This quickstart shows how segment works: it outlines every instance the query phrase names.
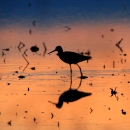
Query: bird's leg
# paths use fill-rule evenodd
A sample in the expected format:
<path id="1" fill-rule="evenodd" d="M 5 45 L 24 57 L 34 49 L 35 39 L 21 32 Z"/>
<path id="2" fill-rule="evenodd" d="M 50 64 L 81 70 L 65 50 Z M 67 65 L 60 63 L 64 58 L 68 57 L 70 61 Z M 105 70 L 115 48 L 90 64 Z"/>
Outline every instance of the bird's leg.
<path id="1" fill-rule="evenodd" d="M 83 75 L 80 67 L 77 63 L 78 68 L 79 67 L 81 75 L 82 78 Z"/>
<path id="2" fill-rule="evenodd" d="M 79 85 L 77 89 L 81 86 L 82 80 L 82 78 L 80 78 L 80 82 Z"/>
<path id="3" fill-rule="evenodd" d="M 72 75 L 70 78 L 70 88 L 71 90 L 72 82 Z"/>
<path id="4" fill-rule="evenodd" d="M 72 82 L 72 72 L 71 63 L 70 65 L 70 88 L 71 90 Z"/>
<path id="5" fill-rule="evenodd" d="M 70 65 L 70 69 L 71 79 L 72 77 L 72 72 L 71 63 Z"/>

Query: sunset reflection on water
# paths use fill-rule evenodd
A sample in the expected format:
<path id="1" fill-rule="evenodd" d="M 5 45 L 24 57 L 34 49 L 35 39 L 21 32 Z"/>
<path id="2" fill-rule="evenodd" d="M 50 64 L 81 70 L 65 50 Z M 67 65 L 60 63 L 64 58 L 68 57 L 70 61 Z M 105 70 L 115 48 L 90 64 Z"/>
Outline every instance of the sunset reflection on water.
<path id="1" fill-rule="evenodd" d="M 66 130 L 87 130 L 129 130 L 130 126 L 130 116 L 129 111 L 130 107 L 129 103 L 130 93 L 130 78 L 130 62 L 129 58 L 130 52 L 129 36 L 130 32 L 130 24 L 125 19 L 118 22 L 101 20 L 103 21 L 97 20 L 97 22 L 93 20 L 80 20 L 77 22 L 60 22 L 58 23 L 53 21 L 54 25 L 47 26 L 42 24 L 41 21 L 36 21 L 36 26 L 32 26 L 32 22 L 30 19 L 30 25 L 24 25 L 24 22 L 5 26 L 0 26 L 0 53 L 6 54 L 0 57 L 0 128 L 3 130 L 23 130 L 34 130 L 36 129 L 41 130 L 45 129 L 48 130 L 52 129 L 57 130 L 57 129 Z M 87 93 L 92 93 L 92 95 L 85 97 L 73 102 L 65 103 L 65 101 L 60 109 L 59 109 L 53 104 L 49 102 L 58 103 L 59 98 L 65 91 L 69 90 L 71 82 L 70 79 L 70 66 L 59 59 L 56 52 L 49 55 L 48 52 L 54 50 L 56 46 L 62 46 L 64 51 L 71 51 L 79 53 L 90 50 L 92 59 L 88 61 L 84 61 L 79 64 L 82 70 L 84 76 L 89 77 L 82 80 L 81 85 L 78 90 Z M 76 65 L 72 65 L 72 89 L 77 89 L 80 83 L 80 73 L 79 69 Z M 40 49 L 36 53 L 29 50 L 32 46 L 36 46 Z M 123 37 L 123 39 L 120 44 L 123 50 L 122 53 L 115 44 L 119 42 Z M 21 41 L 25 45 L 19 52 L 18 46 Z M 116 87 L 117 94 L 112 96 L 111 95 L 111 87 L 114 91 Z M 44 49 L 43 43 L 46 43 L 47 51 L 44 57 Z M 23 53 L 29 64 L 26 69 L 27 61 L 23 57 Z M 123 116 L 122 108 L 127 113 Z M 18 77 L 22 75 L 26 77 L 22 79 Z M 72 29 L 66 30 L 66 25 Z M 10 120 L 11 122 L 11 126 L 7 125 Z M 2 50 L 9 48 L 9 51 Z M 35 66 L 35 70 L 30 69 Z M 31 34 L 28 32 L 31 28 Z M 24 53 L 27 48 L 26 55 Z"/>

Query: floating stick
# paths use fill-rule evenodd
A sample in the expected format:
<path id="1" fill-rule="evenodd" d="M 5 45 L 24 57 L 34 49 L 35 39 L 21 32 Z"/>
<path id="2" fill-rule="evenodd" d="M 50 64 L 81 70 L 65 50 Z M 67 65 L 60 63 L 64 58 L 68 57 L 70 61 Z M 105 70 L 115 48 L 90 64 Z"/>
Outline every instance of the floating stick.
<path id="1" fill-rule="evenodd" d="M 122 43 L 123 37 L 117 44 L 116 42 L 116 46 L 119 48 L 122 53 L 123 51 L 122 47 L 120 47 L 120 45 L 121 41 Z"/>
<path id="2" fill-rule="evenodd" d="M 33 26 L 36 26 L 36 21 L 34 21 L 32 22 Z"/>
<path id="3" fill-rule="evenodd" d="M 67 29 L 64 31 L 68 31 L 72 29 L 68 26 L 63 26 Z"/>
<path id="4" fill-rule="evenodd" d="M 53 113 L 50 114 L 52 115 L 51 119 L 54 117 Z"/>
<path id="5" fill-rule="evenodd" d="M 29 64 L 28 60 L 24 57 L 26 56 L 27 56 L 26 51 L 28 50 L 26 49 L 22 56 L 23 56 L 24 59 L 26 60 L 27 64 L 23 70 L 24 71 L 27 67 Z M 25 55 L 25 56 L 24 56 L 24 55 Z"/>
<path id="6" fill-rule="evenodd" d="M 45 56 L 47 49 L 45 43 L 43 42 L 44 51 L 43 56 Z"/>
<path id="7" fill-rule="evenodd" d="M 26 45 L 24 43 L 20 42 L 18 46 L 19 51 L 21 51 L 21 49 Z"/>
<path id="8" fill-rule="evenodd" d="M 113 68 L 115 68 L 115 61 L 113 61 Z"/>

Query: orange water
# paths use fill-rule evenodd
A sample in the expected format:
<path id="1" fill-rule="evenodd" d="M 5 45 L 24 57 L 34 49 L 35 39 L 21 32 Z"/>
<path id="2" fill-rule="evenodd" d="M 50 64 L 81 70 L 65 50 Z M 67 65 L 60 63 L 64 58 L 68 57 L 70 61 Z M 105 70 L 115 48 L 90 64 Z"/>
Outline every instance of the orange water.
<path id="1" fill-rule="evenodd" d="M 130 51 L 129 36 L 130 32 L 129 25 L 118 24 L 102 25 L 98 24 L 94 25 L 89 23 L 90 24 L 72 25 L 70 31 L 64 31 L 63 25 L 47 29 L 34 27 L 31 35 L 28 33 L 29 29 L 27 28 L 14 27 L 10 28 L 6 28 L 0 31 L 0 47 L 1 53 L 3 48 L 10 48 L 9 52 L 5 51 L 6 55 L 0 58 L 0 74 L 1 78 L 0 83 L 0 129 L 3 130 L 36 130 L 34 129 L 43 130 L 43 129 L 50 130 L 52 129 L 57 130 L 74 130 L 78 129 L 83 130 L 113 130 L 122 129 L 129 130 L 130 126 L 130 116 L 129 111 L 130 107 L 129 103 L 130 93 L 130 84 L 128 83 L 130 75 L 130 67 L 129 69 L 130 62 L 129 58 Z M 57 108 L 52 104 L 47 101 L 58 102 L 59 95 L 70 88 L 69 65 L 61 61 L 55 53 L 43 56 L 44 48 L 42 44 L 44 41 L 47 47 L 47 52 L 54 50 L 57 45 L 63 46 L 63 50 L 79 52 L 86 51 L 90 48 L 92 59 L 88 63 L 84 62 L 80 63 L 79 64 L 82 69 L 83 74 L 89 78 L 83 80 L 79 90 L 85 92 L 91 92 L 93 96 L 86 97 L 74 102 L 68 104 L 64 103 L 61 109 Z M 80 81 L 79 77 L 80 73 L 78 67 L 72 64 L 73 74 L 72 88 L 78 88 Z M 30 52 L 30 47 L 36 45 L 40 48 L 38 54 Z M 28 67 L 23 71 L 26 65 L 26 62 L 22 56 L 22 55 L 26 49 L 28 49 L 26 58 L 29 62 Z M 110 88 L 116 89 L 114 88 L 117 87 L 117 95 L 119 100 L 114 96 L 110 97 L 111 93 Z M 120 45 L 123 49 L 125 51 L 122 53 L 115 45 L 122 37 L 123 39 Z M 24 43 L 25 46 L 20 53 L 17 47 L 20 41 Z M 19 80 L 18 75 L 25 75 L 25 78 Z M 125 116 L 121 112 L 122 109 L 127 112 Z M 11 119 L 12 127 L 7 124 Z M 31 70 L 30 67 L 36 67 L 36 70 Z M 55 116 L 51 120 L 51 113 Z M 113 68 L 113 60 L 115 63 L 115 68 Z M 127 56 L 120 55 L 120 54 L 127 54 Z M 113 33 L 109 30 L 113 28 Z M 90 108 L 93 110 L 90 114 Z M 18 70 L 18 74 L 14 73 Z M 92 86 L 88 85 L 92 82 Z M 32 120 L 36 118 L 35 122 Z M 102 67 L 105 65 L 105 69 Z M 57 126 L 59 121 L 59 127 Z M 5 58 L 5 63 L 3 62 Z"/>

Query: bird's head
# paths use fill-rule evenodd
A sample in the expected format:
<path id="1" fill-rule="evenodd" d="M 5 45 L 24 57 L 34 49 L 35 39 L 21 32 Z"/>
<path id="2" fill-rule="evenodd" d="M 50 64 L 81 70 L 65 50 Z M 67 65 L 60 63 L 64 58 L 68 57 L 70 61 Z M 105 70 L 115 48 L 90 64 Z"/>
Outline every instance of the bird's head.
<path id="1" fill-rule="evenodd" d="M 52 51 L 47 54 L 51 54 L 53 52 L 58 51 L 58 53 L 64 52 L 63 51 L 63 50 L 61 46 L 57 46 L 55 49 L 55 50 Z"/>

